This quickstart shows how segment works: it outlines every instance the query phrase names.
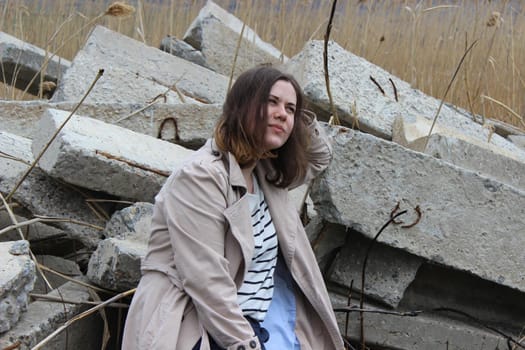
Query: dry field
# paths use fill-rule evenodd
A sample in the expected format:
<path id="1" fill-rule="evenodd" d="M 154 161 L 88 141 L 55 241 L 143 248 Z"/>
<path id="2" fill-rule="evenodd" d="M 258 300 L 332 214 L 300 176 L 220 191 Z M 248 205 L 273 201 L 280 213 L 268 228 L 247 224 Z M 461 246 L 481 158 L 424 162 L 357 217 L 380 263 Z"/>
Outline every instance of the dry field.
<path id="1" fill-rule="evenodd" d="M 391 0 L 339 0 L 330 37 L 346 49 L 369 60 L 410 83 L 414 87 L 438 98 L 442 97 L 467 47 L 476 42 L 461 66 L 446 101 L 489 118 L 499 119 L 524 129 L 525 99 L 525 8 L 520 0 Z M 97 23 L 156 47 L 167 34 L 182 38 L 186 29 L 206 0 L 131 0 L 126 2 L 136 9 L 132 15 L 113 17 L 104 14 L 110 2 L 102 0 L 0 0 L 0 30 L 71 60 L 81 47 L 91 28 Z M 283 51 L 288 57 L 298 53 L 308 39 L 323 39 L 332 2 L 327 0 L 215 0 L 218 4 L 232 12 L 250 26 L 264 39 Z M 10 88 L 1 87 L 0 98 L 9 99 L 27 98 Z"/>

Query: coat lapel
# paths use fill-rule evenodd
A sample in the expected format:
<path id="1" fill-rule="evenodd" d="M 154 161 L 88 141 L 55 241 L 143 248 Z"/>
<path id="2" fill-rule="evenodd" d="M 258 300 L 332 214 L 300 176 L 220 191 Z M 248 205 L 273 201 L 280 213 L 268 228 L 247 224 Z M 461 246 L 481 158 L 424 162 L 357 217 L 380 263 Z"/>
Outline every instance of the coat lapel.
<path id="1" fill-rule="evenodd" d="M 266 172 L 264 166 L 260 164 L 256 167 L 256 171 L 259 183 L 262 189 L 271 214 L 274 225 L 277 232 L 280 249 L 288 267 L 291 268 L 291 263 L 292 263 L 295 251 L 295 241 L 297 233 L 297 227 L 294 212 L 296 208 L 291 208 L 288 199 L 288 190 L 286 189 L 279 188 L 269 183 L 266 179 Z"/>

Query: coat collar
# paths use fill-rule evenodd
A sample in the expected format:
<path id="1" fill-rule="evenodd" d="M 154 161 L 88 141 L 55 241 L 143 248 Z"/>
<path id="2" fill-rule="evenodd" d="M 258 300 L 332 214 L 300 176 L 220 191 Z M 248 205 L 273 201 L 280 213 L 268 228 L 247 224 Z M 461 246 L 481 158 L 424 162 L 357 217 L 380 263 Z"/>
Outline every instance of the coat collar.
<path id="1" fill-rule="evenodd" d="M 273 223 L 278 235 L 279 247 L 289 269 L 291 269 L 295 250 L 295 241 L 297 233 L 297 223 L 295 207 L 289 204 L 288 189 L 279 188 L 269 183 L 266 179 L 266 175 L 273 170 L 268 161 L 261 161 L 256 167 L 256 171 L 259 183 L 263 192 L 271 214 Z"/>
<path id="2" fill-rule="evenodd" d="M 210 139 L 207 143 L 210 148 L 212 155 L 218 158 L 223 160 L 227 169 L 228 175 L 229 180 L 232 187 L 242 187 L 246 191 L 247 186 L 240 167 L 233 154 L 229 152 L 220 151 L 214 139 Z"/>
<path id="3" fill-rule="evenodd" d="M 258 161 L 258 163 L 255 169 L 259 185 L 263 192 L 271 214 L 273 223 L 278 235 L 279 245 L 280 249 L 288 267 L 290 269 L 295 251 L 295 241 L 297 233 L 297 214 L 294 206 L 289 203 L 287 189 L 279 188 L 268 182 L 266 178 L 267 174 L 272 173 L 274 170 L 270 162 L 266 160 Z M 248 189 L 240 167 L 233 154 L 229 152 L 223 152 L 219 150 L 214 140 L 209 140 L 212 154 L 218 158 L 222 158 L 227 168 L 230 184 L 233 187 L 239 187 L 243 189 L 238 199 L 225 213 L 231 219 L 235 220 L 236 213 L 242 211 L 239 206 L 243 206 L 242 201 L 247 205 L 248 201 L 238 200 L 242 198 Z M 243 246 L 243 254 L 246 258 L 248 254 L 253 253 L 253 248 L 247 253 L 245 244 L 249 242 L 253 245 L 253 240 L 247 240 L 237 237 L 242 241 L 241 246 Z"/>

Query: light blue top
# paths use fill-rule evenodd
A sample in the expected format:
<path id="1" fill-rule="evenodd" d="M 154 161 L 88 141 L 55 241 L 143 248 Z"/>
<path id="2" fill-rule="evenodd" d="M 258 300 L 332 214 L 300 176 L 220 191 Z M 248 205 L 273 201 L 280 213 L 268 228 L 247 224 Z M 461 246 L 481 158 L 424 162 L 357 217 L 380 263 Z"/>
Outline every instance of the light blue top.
<path id="1" fill-rule="evenodd" d="M 268 342 L 264 343 L 267 350 L 281 350 L 285 349 L 296 350 L 300 350 L 300 345 L 295 334 L 296 307 L 293 283 L 291 275 L 284 262 L 282 257 L 279 255 L 276 268 L 274 274 L 274 291 L 272 300 L 270 304 L 269 309 L 264 320 L 261 324 L 262 327 L 266 328 L 270 335 Z"/>

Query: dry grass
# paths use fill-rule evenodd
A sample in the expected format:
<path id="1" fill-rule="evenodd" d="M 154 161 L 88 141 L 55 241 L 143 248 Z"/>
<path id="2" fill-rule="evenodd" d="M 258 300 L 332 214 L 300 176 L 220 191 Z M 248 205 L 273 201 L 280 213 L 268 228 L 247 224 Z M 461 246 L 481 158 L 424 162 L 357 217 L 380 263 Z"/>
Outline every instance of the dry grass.
<path id="1" fill-rule="evenodd" d="M 451 76 L 467 46 L 476 40 L 477 44 L 468 57 L 448 95 L 447 101 L 487 117 L 502 120 L 522 128 L 517 116 L 525 115 L 525 72 L 522 64 L 525 60 L 525 10 L 518 0 L 468 0 L 446 1 L 416 0 L 394 1 L 371 0 L 365 1 L 350 0 L 340 2 L 334 20 L 331 38 L 348 50 L 380 66 L 426 93 L 440 98 L 447 87 Z M 6 32 L 65 58 L 72 59 L 83 43 L 93 25 L 100 24 L 153 46 L 158 46 L 162 38 L 169 34 L 180 38 L 205 2 L 204 0 L 138 0 L 128 1 L 136 10 L 125 17 L 99 16 L 106 13 L 109 2 L 103 0 L 81 1 L 51 0 L 31 1 L 18 0 L 0 2 L 0 28 Z M 308 39 L 322 40 L 332 1 L 296 0 L 271 0 L 265 1 L 239 0 L 231 11 L 266 40 L 290 56 L 299 52 Z M 0 97 L 13 98 L 13 92 L 1 89 Z M 224 8 L 228 8 L 231 0 L 215 0 Z"/>

